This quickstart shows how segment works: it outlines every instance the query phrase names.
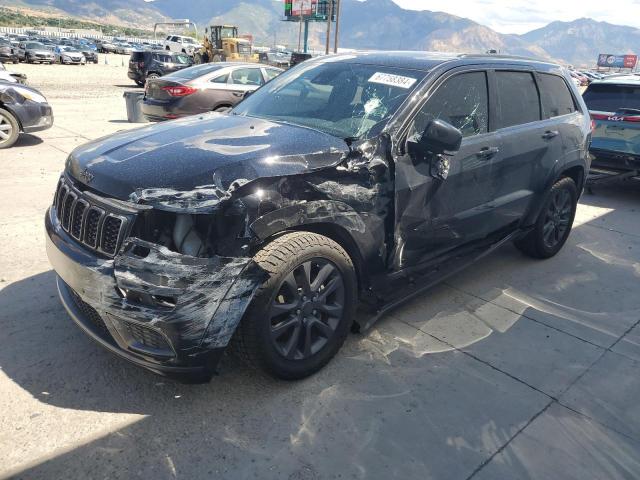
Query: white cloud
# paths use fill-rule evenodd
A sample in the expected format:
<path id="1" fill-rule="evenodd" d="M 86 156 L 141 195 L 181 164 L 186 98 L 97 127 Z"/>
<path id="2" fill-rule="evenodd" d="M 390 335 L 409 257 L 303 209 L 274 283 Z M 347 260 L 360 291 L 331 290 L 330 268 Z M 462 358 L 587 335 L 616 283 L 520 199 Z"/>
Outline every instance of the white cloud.
<path id="1" fill-rule="evenodd" d="M 617 0 L 610 5 L 600 0 L 447 0 L 393 0 L 404 8 L 420 10 L 442 11 L 459 16 L 469 18 L 477 22 L 490 27 L 502 33 L 524 33 L 533 29 L 541 27 L 555 20 L 569 21 L 584 17 L 588 17 L 600 21 L 640 28 L 640 0 Z"/>

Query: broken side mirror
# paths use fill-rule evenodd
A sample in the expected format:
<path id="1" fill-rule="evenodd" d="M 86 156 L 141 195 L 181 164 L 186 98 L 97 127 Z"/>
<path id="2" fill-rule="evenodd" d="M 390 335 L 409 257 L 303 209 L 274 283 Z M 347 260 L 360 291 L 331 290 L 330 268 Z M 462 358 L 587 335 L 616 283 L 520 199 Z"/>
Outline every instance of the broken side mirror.
<path id="1" fill-rule="evenodd" d="M 436 179 L 445 180 L 448 176 L 450 168 L 449 156 L 459 151 L 462 142 L 463 136 L 460 130 L 445 121 L 438 119 L 434 119 L 429 122 L 424 131 L 412 148 L 414 153 L 412 156 L 417 160 L 421 160 L 429 163 L 430 171 L 430 175 Z"/>
<path id="2" fill-rule="evenodd" d="M 447 153 L 451 154 L 456 152 L 460 149 L 463 136 L 460 130 L 445 121 L 438 119 L 434 119 L 428 123 L 420 139 L 420 144 L 425 151 L 434 155 L 443 155 Z"/>

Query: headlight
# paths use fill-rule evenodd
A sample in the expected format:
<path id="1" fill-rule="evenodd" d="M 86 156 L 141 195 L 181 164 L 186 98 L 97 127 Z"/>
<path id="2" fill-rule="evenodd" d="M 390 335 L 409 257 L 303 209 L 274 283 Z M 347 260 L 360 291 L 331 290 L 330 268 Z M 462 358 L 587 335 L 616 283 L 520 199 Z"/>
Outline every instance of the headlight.
<path id="1" fill-rule="evenodd" d="M 15 86 L 17 87 L 12 87 L 15 91 L 25 98 L 34 102 L 39 103 L 47 103 L 46 98 L 42 95 L 31 91 L 24 88 L 19 87 Z"/>
<path id="2" fill-rule="evenodd" d="M 70 57 L 66 55 L 62 55 L 62 59 L 65 60 L 70 60 Z"/>

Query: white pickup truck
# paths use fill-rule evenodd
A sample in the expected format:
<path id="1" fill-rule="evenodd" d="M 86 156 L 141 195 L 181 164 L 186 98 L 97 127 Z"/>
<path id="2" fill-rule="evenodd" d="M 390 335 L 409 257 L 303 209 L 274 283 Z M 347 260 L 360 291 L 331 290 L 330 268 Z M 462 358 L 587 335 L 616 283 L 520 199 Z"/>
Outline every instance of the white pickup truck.
<path id="1" fill-rule="evenodd" d="M 188 55 L 193 55 L 195 51 L 199 50 L 201 46 L 196 40 L 191 37 L 186 36 L 174 35 L 168 35 L 165 40 L 163 44 L 165 49 L 170 51 L 180 53 L 184 53 Z"/>

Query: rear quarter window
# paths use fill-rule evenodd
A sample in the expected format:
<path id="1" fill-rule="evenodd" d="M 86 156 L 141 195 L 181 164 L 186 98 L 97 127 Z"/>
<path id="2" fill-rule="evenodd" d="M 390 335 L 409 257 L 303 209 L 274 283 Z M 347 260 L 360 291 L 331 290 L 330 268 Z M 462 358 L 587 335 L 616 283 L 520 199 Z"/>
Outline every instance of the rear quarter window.
<path id="1" fill-rule="evenodd" d="M 548 119 L 572 113 L 576 111 L 576 107 L 574 99 L 564 79 L 556 75 L 540 73 L 538 77 L 539 81 L 539 86 L 544 118 Z"/>
<path id="2" fill-rule="evenodd" d="M 497 122 L 498 128 L 502 128 L 529 123 L 541 120 L 541 116 L 540 99 L 535 81 L 532 72 L 508 71 L 496 71 L 496 85 L 498 109 L 498 117 Z"/>

